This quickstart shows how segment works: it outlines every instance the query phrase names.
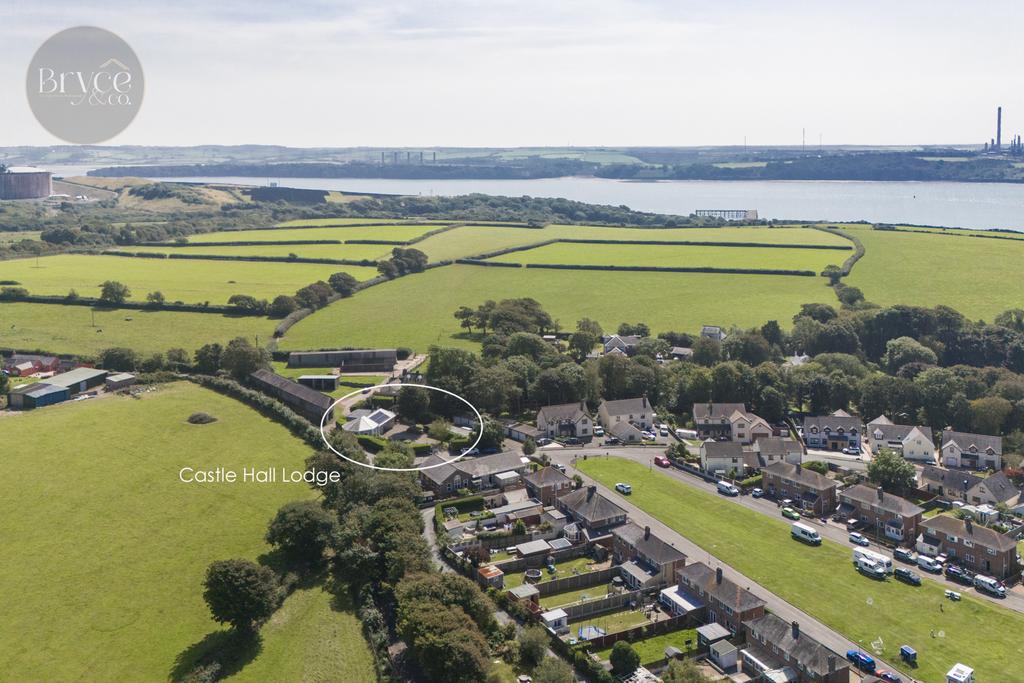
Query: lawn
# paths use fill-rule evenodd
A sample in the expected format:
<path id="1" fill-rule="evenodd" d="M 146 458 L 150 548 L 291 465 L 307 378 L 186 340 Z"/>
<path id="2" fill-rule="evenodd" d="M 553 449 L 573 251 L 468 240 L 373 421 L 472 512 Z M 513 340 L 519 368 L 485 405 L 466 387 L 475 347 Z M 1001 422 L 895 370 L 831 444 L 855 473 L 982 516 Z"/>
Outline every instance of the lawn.
<path id="1" fill-rule="evenodd" d="M 574 575 L 587 573 L 591 571 L 590 567 L 594 564 L 594 559 L 587 557 L 581 557 L 563 562 L 556 563 L 556 573 L 552 575 L 548 571 L 546 567 L 542 567 L 543 575 L 543 581 L 549 581 Z M 504 576 L 505 589 L 510 589 L 522 584 L 524 581 L 524 571 L 520 571 Z M 492 557 L 492 561 L 496 561 Z"/>
<path id="2" fill-rule="evenodd" d="M 881 305 L 906 304 L 924 306 L 947 305 L 973 319 L 982 318 L 990 322 L 998 313 L 1011 308 L 1019 307 L 1024 296 L 1024 280 L 1021 276 L 1021 265 L 1024 261 L 1024 240 L 995 240 L 943 234 L 889 232 L 866 229 L 850 231 L 859 237 L 865 246 L 866 254 L 857 264 L 845 283 L 861 288 L 867 300 Z M 955 264 L 978 263 L 985 266 L 971 269 L 969 277 L 956 269 Z"/>
<path id="3" fill-rule="evenodd" d="M 378 226 L 357 225 L 312 227 L 289 229 L 228 231 L 197 234 L 189 236 L 188 241 L 192 243 L 200 243 L 234 241 L 326 240 L 361 240 L 368 239 L 404 241 L 417 237 L 427 232 L 443 227 L 443 224 L 437 225 L 418 224 L 414 225 L 393 225 L 383 224 Z"/>
<path id="4" fill-rule="evenodd" d="M 540 598 L 540 604 L 545 610 L 549 610 L 578 602 L 582 602 L 605 597 L 609 594 L 610 588 L 610 584 L 605 583 L 565 592 L 550 595 Z"/>
<path id="5" fill-rule="evenodd" d="M 384 347 L 407 346 L 421 353 L 433 344 L 474 348 L 477 342 L 465 336 L 453 314 L 461 305 L 475 307 L 489 299 L 535 297 L 565 329 L 572 329 L 579 318 L 588 317 L 598 320 L 607 329 L 615 330 L 622 321 L 647 322 L 655 333 L 668 330 L 697 332 L 703 324 L 754 326 L 774 318 L 787 328 L 801 304 L 816 302 L 837 303 L 824 278 L 813 277 L 727 274 L 534 270 L 454 265 L 400 278 L 362 291 L 351 298 L 339 301 L 295 324 L 281 340 L 281 349 L 312 349 L 334 347 Z"/>
<path id="6" fill-rule="evenodd" d="M 786 521 L 764 516 L 721 497 L 696 489 L 637 463 L 616 458 L 598 458 L 579 463 L 580 469 L 609 487 L 617 481 L 629 481 L 634 488 L 631 501 L 686 536 L 710 554 L 744 573 L 747 577 L 891 663 L 899 662 L 898 648 L 906 643 L 918 650 L 920 666 L 913 676 L 927 681 L 940 680 L 958 660 L 976 668 L 978 680 L 1011 681 L 1010 673 L 1024 650 L 1017 636 L 1024 624 L 1023 615 L 968 596 L 955 604 L 944 598 L 942 587 L 930 581 L 916 589 L 892 580 L 877 582 L 857 575 L 852 568 L 850 548 L 828 541 L 816 549 L 790 540 Z M 985 637 L 978 638 L 978 624 L 985 624 Z"/>
<path id="7" fill-rule="evenodd" d="M 89 307 L 25 303 L 0 303 L 0 347 L 29 351 L 42 350 L 54 353 L 93 355 L 107 348 L 118 346 L 129 347 L 143 354 L 162 352 L 174 347 L 183 347 L 190 353 L 206 343 L 217 342 L 223 344 L 239 335 L 255 341 L 257 336 L 263 344 L 270 338 L 277 322 L 266 318 L 230 316 L 212 313 L 93 309 Z"/>
<path id="8" fill-rule="evenodd" d="M 7 280 L 16 280 L 32 294 L 63 295 L 73 288 L 82 296 L 99 296 L 101 284 L 107 280 L 116 280 L 127 285 L 131 290 L 130 301 L 145 301 L 147 293 L 160 290 L 169 302 L 203 303 L 225 304 L 232 294 L 246 294 L 261 298 L 271 299 L 280 294 L 292 294 L 300 288 L 318 280 L 327 280 L 331 274 L 343 270 L 362 280 L 377 276 L 376 268 L 317 264 L 269 263 L 223 261 L 150 259 L 76 254 L 65 254 L 45 257 L 0 262 L 0 278 Z"/>
<path id="9" fill-rule="evenodd" d="M 31 444 L 31 448 L 8 448 L 0 460 L 0 479 L 4 484 L 4 514 L 0 516 L 4 569 L 0 574 L 0 595 L 8 596 L 0 626 L 0 678 L 7 680 L 164 680 L 188 665 L 209 643 L 221 639 L 224 629 L 212 621 L 201 595 L 205 569 L 213 560 L 238 557 L 256 559 L 269 550 L 263 539 L 267 522 L 284 502 L 312 497 L 313 491 L 302 484 L 187 484 L 178 480 L 180 468 L 301 468 L 310 449 L 284 429 L 236 401 L 187 383 L 164 385 L 140 399 L 112 396 L 0 418 L 0 436 L 6 444 Z M 275 619 L 294 620 L 297 627 L 290 634 L 268 625 L 261 653 L 251 665 L 262 680 L 291 680 L 304 646 L 318 652 L 331 652 L 327 639 L 340 639 L 347 668 L 329 672 L 333 680 L 369 680 L 372 676 L 355 616 L 349 611 L 315 614 L 319 595 L 294 595 Z M 215 416 L 219 421 L 203 426 L 187 424 L 186 417 L 199 410 Z M 319 632 L 322 643 L 307 637 Z"/>
<path id="10" fill-rule="evenodd" d="M 755 268 L 760 269 L 809 270 L 818 273 L 830 264 L 840 264 L 850 255 L 850 251 L 775 248 L 644 245 L 624 244 L 618 245 L 600 244 L 557 243 L 528 250 L 506 254 L 490 259 L 495 262 L 561 264 L 679 267 Z"/>
<path id="11" fill-rule="evenodd" d="M 641 665 L 647 665 L 665 660 L 664 652 L 667 647 L 672 646 L 687 653 L 686 641 L 691 640 L 691 648 L 696 647 L 697 641 L 696 629 L 685 629 L 656 636 L 640 641 L 631 643 L 632 647 L 640 656 Z M 594 653 L 603 660 L 608 661 L 612 648 L 608 648 Z"/>
<path id="12" fill-rule="evenodd" d="M 590 625 L 600 627 L 607 633 L 614 633 L 649 623 L 650 621 L 643 611 L 626 609 L 622 611 L 606 613 L 599 616 L 589 616 L 578 619 L 570 623 L 571 636 L 577 634 L 579 627 Z"/>

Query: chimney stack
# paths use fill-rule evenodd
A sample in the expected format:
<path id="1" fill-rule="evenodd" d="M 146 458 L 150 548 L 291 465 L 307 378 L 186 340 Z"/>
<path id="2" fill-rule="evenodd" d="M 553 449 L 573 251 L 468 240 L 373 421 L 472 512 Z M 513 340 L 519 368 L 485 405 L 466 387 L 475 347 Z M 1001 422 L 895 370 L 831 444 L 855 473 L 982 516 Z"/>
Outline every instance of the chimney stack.
<path id="1" fill-rule="evenodd" d="M 721 584 L 723 580 L 723 571 L 721 567 L 720 567 L 716 569 L 716 584 Z"/>
<path id="2" fill-rule="evenodd" d="M 828 671 L 830 674 L 835 672 L 836 668 L 836 655 L 828 655 Z"/>
<path id="3" fill-rule="evenodd" d="M 882 487 L 878 485 L 877 490 L 877 500 L 882 501 L 884 496 L 884 492 Z"/>
<path id="4" fill-rule="evenodd" d="M 792 636 L 794 640 L 798 639 L 800 635 L 800 629 L 798 621 L 791 621 Z"/>
<path id="5" fill-rule="evenodd" d="M 588 487 L 587 492 L 587 500 L 590 500 L 592 497 L 596 492 L 597 488 L 595 485 L 592 485 Z"/>
<path id="6" fill-rule="evenodd" d="M 644 535 L 644 539 L 647 540 L 649 539 L 651 534 L 651 530 L 649 526 L 645 526 Z"/>
<path id="7" fill-rule="evenodd" d="M 964 520 L 966 532 L 969 534 L 972 534 L 972 522 L 970 518 L 966 516 Z"/>

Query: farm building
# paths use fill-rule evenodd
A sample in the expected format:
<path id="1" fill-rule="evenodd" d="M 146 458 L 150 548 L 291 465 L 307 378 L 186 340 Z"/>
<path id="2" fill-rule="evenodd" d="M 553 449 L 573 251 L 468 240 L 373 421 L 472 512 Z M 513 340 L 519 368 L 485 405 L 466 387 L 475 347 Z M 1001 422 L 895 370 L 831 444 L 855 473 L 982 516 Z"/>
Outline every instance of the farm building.
<path id="1" fill-rule="evenodd" d="M 8 406 L 13 410 L 28 410 L 67 401 L 70 397 L 69 388 L 45 383 L 31 383 L 33 384 L 22 385 L 8 392 Z"/>
<path id="2" fill-rule="evenodd" d="M 303 375 L 298 378 L 298 383 L 318 391 L 335 391 L 338 386 L 338 377 L 335 375 Z"/>
<path id="3" fill-rule="evenodd" d="M 0 164 L 0 200 L 23 199 L 44 199 L 52 195 L 52 178 L 50 172 L 35 167 L 6 167 Z"/>
<path id="4" fill-rule="evenodd" d="M 105 370 L 87 367 L 79 367 L 67 372 L 48 378 L 45 383 L 67 388 L 72 395 L 89 390 L 102 384 L 109 373 Z"/>
<path id="5" fill-rule="evenodd" d="M 15 353 L 4 360 L 3 369 L 13 376 L 26 376 L 42 372 L 56 372 L 60 366 L 60 361 L 58 357 L 40 355 Z"/>
<path id="6" fill-rule="evenodd" d="M 112 391 L 128 387 L 134 384 L 137 378 L 134 375 L 127 373 L 118 373 L 118 374 L 107 376 L 105 383 L 107 389 Z"/>
<path id="7" fill-rule="evenodd" d="M 319 424 L 325 413 L 328 422 L 333 419 L 332 401 L 330 397 L 298 383 L 277 375 L 269 370 L 262 369 L 250 374 L 250 383 L 259 390 L 283 402 L 290 408 L 315 424 Z"/>
<path id="8" fill-rule="evenodd" d="M 335 350 L 300 352 L 293 352 L 289 354 L 288 367 L 338 367 L 343 372 L 391 372 L 397 362 L 397 351 L 393 349 L 357 349 L 355 350 Z"/>

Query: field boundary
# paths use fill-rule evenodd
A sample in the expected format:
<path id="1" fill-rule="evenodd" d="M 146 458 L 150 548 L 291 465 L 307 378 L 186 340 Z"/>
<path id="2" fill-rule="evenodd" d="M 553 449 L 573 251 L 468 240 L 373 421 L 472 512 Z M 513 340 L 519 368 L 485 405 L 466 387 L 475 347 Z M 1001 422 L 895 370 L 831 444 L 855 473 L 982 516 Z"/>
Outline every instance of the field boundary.
<path id="1" fill-rule="evenodd" d="M 150 311 L 154 312 L 163 310 L 168 311 L 202 313 L 229 315 L 235 317 L 266 317 L 266 315 L 252 310 L 228 305 L 217 305 L 164 303 L 158 306 L 145 302 L 139 302 L 127 301 L 115 304 L 103 302 L 96 298 L 84 297 L 69 299 L 64 295 L 7 295 L 0 299 L 0 306 L 4 303 L 28 303 L 54 305 L 63 305 L 93 307 L 104 310 L 115 310 L 120 309 Z"/>
<path id="2" fill-rule="evenodd" d="M 525 264 L 488 262 L 477 259 L 458 259 L 457 263 L 466 265 L 490 267 L 521 267 L 537 269 L 580 270 L 626 272 L 702 273 L 771 275 L 812 277 L 816 277 L 819 273 L 809 270 L 757 269 L 735 268 L 700 267 L 647 266 L 600 265 L 543 263 L 529 263 Z"/>
<path id="3" fill-rule="evenodd" d="M 103 250 L 99 255 L 116 256 L 134 258 L 176 260 L 202 260 L 225 261 L 264 262 L 313 264 L 376 267 L 378 261 L 367 259 L 336 259 L 316 257 L 265 256 L 251 255 L 191 254 L 167 254 L 156 252 L 138 252 Z"/>
<path id="4" fill-rule="evenodd" d="M 854 253 L 846 259 L 840 267 L 840 277 L 844 277 L 848 276 L 857 262 L 864 256 L 866 252 L 865 248 L 859 238 L 838 228 L 823 226 L 812 225 L 811 228 L 837 236 L 850 241 L 854 244 Z"/>

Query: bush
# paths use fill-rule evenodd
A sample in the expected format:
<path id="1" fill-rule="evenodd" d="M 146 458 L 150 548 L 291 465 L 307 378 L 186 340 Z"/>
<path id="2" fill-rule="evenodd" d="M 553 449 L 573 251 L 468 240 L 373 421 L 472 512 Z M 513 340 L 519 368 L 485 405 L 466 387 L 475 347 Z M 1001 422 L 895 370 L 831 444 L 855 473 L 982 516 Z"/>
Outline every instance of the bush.
<path id="1" fill-rule="evenodd" d="M 217 421 L 217 418 L 213 417 L 213 416 L 203 412 L 198 412 L 188 416 L 187 421 L 191 424 L 209 424 Z"/>
<path id="2" fill-rule="evenodd" d="M 741 487 L 746 488 L 758 487 L 762 484 L 763 478 L 761 474 L 750 477 L 741 481 L 740 482 Z"/>

